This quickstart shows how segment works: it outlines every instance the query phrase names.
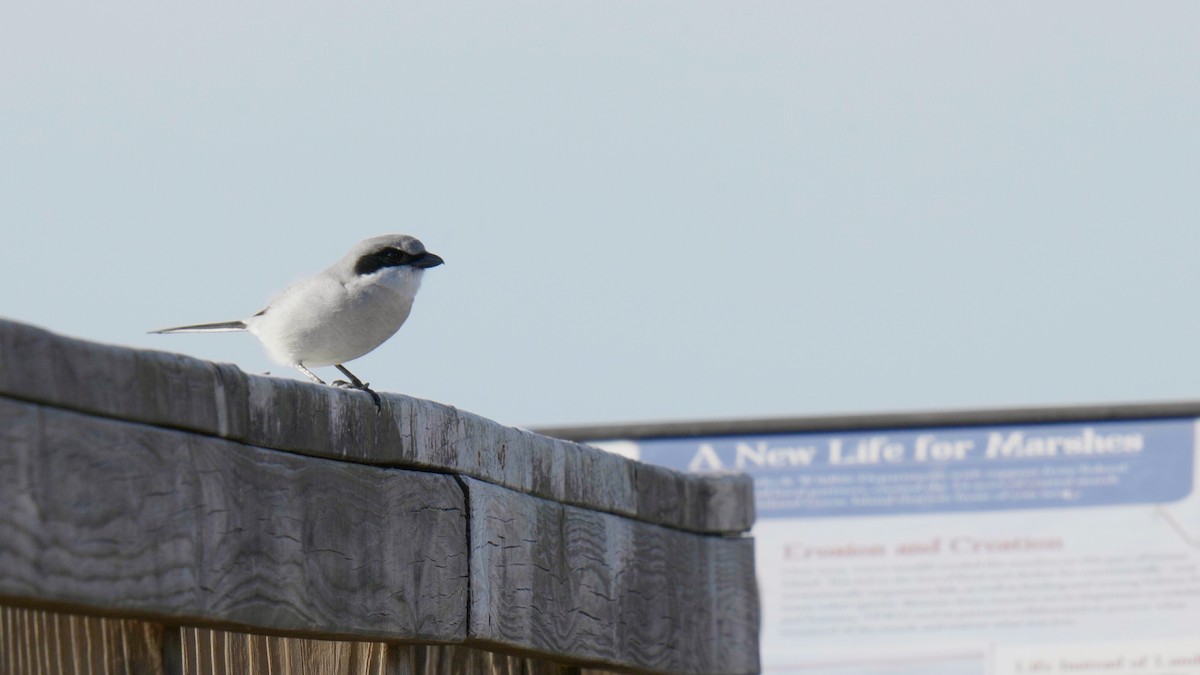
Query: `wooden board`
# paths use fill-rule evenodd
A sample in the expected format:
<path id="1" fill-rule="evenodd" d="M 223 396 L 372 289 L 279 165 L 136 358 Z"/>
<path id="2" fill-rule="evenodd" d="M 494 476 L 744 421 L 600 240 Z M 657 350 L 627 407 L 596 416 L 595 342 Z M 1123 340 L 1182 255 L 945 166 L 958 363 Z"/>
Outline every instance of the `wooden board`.
<path id="1" fill-rule="evenodd" d="M 545 500 L 479 481 L 297 456 L 188 433 L 111 420 L 0 398 L 0 599 L 45 606 L 91 607 L 94 611 L 199 626 L 250 627 L 302 636 L 452 643 L 533 655 L 568 663 L 684 673 L 757 671 L 757 616 L 751 540 L 689 533 Z"/>
<path id="2" fill-rule="evenodd" d="M 100 618 L 26 609 L 0 605 L 0 675 L 166 675 L 161 652 L 162 628 L 157 624 L 131 620 Z"/>
<path id="3" fill-rule="evenodd" d="M 0 603 L 188 627 L 165 631 L 166 675 L 180 675 L 190 629 L 195 650 L 234 661 L 208 664 L 232 672 L 286 659 L 299 669 L 401 672 L 546 672 L 593 667 L 649 672 L 741 673 L 756 672 L 758 616 L 751 540 L 710 534 L 742 532 L 753 519 L 751 484 L 746 477 L 698 478 L 502 425 L 448 406 L 387 394 L 381 412 L 360 393 L 244 374 L 235 368 L 181 357 L 86 343 L 0 320 Z M 288 637 L 235 636 L 245 632 Z"/>
<path id="4" fill-rule="evenodd" d="M 183 628 L 181 675 L 572 675 L 575 670 L 547 661 L 451 645 L 403 645 L 373 642 L 343 642 L 266 636 L 200 629 Z"/>
<path id="5" fill-rule="evenodd" d="M 581 661 L 677 673 L 753 673 L 759 670 L 757 647 L 759 620 L 751 539 L 702 536 L 535 498 L 479 481 L 466 479 L 471 517 L 471 642 L 488 648 L 530 650 L 544 654 L 570 654 Z"/>
<path id="6" fill-rule="evenodd" d="M 239 438 L 246 428 L 244 374 L 233 365 L 212 363 L 176 354 L 143 351 L 69 338 L 27 325 L 0 319 L 0 394 L 109 417 L 195 431 L 230 438 Z"/>
<path id="7" fill-rule="evenodd" d="M 379 412 L 366 394 L 287 379 L 248 375 L 231 365 L 210 363 L 180 355 L 99 344 L 64 337 L 20 323 L 0 320 L 0 395 L 129 421 L 187 430 L 267 448 L 385 466 L 420 468 L 466 475 L 540 497 L 688 531 L 707 533 L 748 532 L 754 521 L 752 480 L 745 476 L 706 477 L 687 475 L 625 459 L 590 447 L 505 426 L 449 406 L 396 394 L 384 394 L 383 410 Z"/>
<path id="8" fill-rule="evenodd" d="M 319 640 L 261 635 L 189 627 L 179 628 L 180 639 L 179 675 L 392 675 L 394 655 L 389 654 L 389 645 L 377 642 Z"/>
<path id="9" fill-rule="evenodd" d="M 126 619 L 112 619 L 0 605 L 0 675 L 585 675 L 605 675 L 608 671 L 583 670 L 540 659 L 499 653 L 453 645 L 423 645 L 376 642 L 319 640 L 186 627 L 163 628 L 160 624 Z"/>
<path id="10" fill-rule="evenodd" d="M 259 627 L 296 634 L 457 643 L 466 637 L 467 573 L 467 531 L 462 489 L 453 477 L 329 461 L 247 446 L 210 437 L 88 416 L 0 398 L 0 595 L 19 602 L 96 608 L 103 612 L 201 625 Z"/>

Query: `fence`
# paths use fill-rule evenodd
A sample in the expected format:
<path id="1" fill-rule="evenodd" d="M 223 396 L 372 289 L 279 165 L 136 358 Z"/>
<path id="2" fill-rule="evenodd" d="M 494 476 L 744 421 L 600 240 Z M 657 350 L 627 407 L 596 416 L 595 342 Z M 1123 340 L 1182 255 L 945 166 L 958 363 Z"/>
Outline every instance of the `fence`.
<path id="1" fill-rule="evenodd" d="M 695 477 L 502 425 L 452 407 L 387 393 L 380 410 L 361 393 L 244 373 L 235 367 L 177 355 L 89 343 L 14 322 L 0 321 L 0 673 L 321 673 L 551 673 L 587 670 L 660 673 L 757 673 L 759 613 L 751 539 L 743 535 L 753 523 L 752 484 L 745 476 Z"/>

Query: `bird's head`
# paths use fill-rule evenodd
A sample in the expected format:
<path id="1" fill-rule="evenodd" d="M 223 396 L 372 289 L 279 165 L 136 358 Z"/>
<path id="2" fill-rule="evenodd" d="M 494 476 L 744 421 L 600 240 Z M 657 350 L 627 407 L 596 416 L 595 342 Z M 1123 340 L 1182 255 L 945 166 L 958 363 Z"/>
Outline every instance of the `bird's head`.
<path id="1" fill-rule="evenodd" d="M 353 261 L 353 273 L 357 276 L 364 276 L 395 268 L 399 271 L 402 267 L 414 270 L 423 270 L 441 265 L 445 262 L 441 257 L 426 250 L 421 241 L 408 235 L 384 235 L 362 241 L 347 257 Z"/>

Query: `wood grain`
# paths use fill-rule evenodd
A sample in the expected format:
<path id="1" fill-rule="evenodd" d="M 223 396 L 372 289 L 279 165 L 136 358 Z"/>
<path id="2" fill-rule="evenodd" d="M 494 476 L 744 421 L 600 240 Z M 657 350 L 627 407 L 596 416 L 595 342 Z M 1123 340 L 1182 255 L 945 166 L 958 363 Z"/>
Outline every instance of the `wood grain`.
<path id="1" fill-rule="evenodd" d="M 221 437 L 239 438 L 247 428 L 244 375 L 236 366 L 208 362 L 178 354 L 144 351 L 64 337 L 36 327 L 0 319 L 0 394 L 115 418 L 196 431 Z"/>
<path id="2" fill-rule="evenodd" d="M 249 375 L 230 365 L 211 363 L 180 355 L 99 344 L 64 337 L 27 325 L 0 319 L 0 395 L 118 419 L 192 431 L 272 449 L 383 466 L 418 468 L 466 475 L 540 497 L 693 532 L 732 533 L 748 531 L 754 520 L 752 483 L 748 477 L 707 477 L 687 475 L 635 462 L 587 446 L 505 426 L 449 406 L 396 394 L 385 394 L 381 412 L 365 394 L 288 379 Z"/>
<path id="3" fill-rule="evenodd" d="M 469 514 L 455 478 L 294 456 L 187 433 L 113 421 L 0 398 L 0 597 L 202 625 L 246 626 L 299 635 L 452 643 L 465 640 L 473 647 L 533 654 L 569 663 L 662 672 L 754 672 L 757 668 L 757 611 L 750 540 L 699 535 L 552 502 L 467 478 Z"/>
<path id="4" fill-rule="evenodd" d="M 759 618 L 754 575 L 753 543 L 749 539 L 702 536 L 536 498 L 476 480 L 466 479 L 471 529 L 471 610 L 470 643 L 481 647 L 532 650 L 545 655 L 570 655 L 580 662 L 674 673 L 753 673 L 759 670 L 757 647 Z"/>
<path id="5" fill-rule="evenodd" d="M 161 647 L 162 627 L 157 624 L 131 620 L 89 617 L 0 605 L 0 675 L 164 675 Z"/>
<path id="6" fill-rule="evenodd" d="M 503 425 L 451 407 L 398 395 L 385 395 L 381 411 L 364 394 L 246 374 L 231 366 L 74 340 L 0 320 L 0 604 L 112 616 L 79 635 L 131 634 L 152 622 L 186 627 L 163 632 L 166 673 L 195 672 L 463 672 L 545 673 L 595 668 L 643 672 L 742 673 L 757 672 L 758 607 L 751 540 L 735 536 L 753 522 L 752 484 L 747 477 L 694 477 Z M 3 639 L 23 645 L 53 641 L 25 627 Z M 20 666 L 61 653 L 19 648 Z"/>
<path id="7" fill-rule="evenodd" d="M 182 675 L 569 675 L 574 669 L 546 660 L 503 654 L 456 645 L 409 645 L 372 642 L 345 642 L 276 637 L 201 629 L 184 628 L 182 641 L 183 663 Z M 602 675 L 602 671 L 594 671 L 591 675 Z"/>
<path id="8" fill-rule="evenodd" d="M 104 612 L 187 623 L 268 628 L 275 631 L 336 637 L 455 642 L 464 639 L 467 596 L 466 516 L 462 490 L 453 477 L 335 462 L 256 448 L 214 438 L 115 421 L 0 398 L 0 598 L 94 608 Z"/>
<path id="9" fill-rule="evenodd" d="M 190 627 L 181 628 L 181 675 L 391 675 L 394 671 L 388 649 L 396 649 L 382 642 L 334 641 L 260 635 Z"/>
<path id="10" fill-rule="evenodd" d="M 166 675 L 172 671 L 164 666 L 163 650 L 178 650 L 171 658 L 177 675 L 568 675 L 582 671 L 546 660 L 451 645 L 419 645 L 376 642 L 320 640 L 236 632 L 194 627 L 164 628 L 159 624 L 126 619 L 111 619 L 0 605 L 0 675 Z M 179 637 L 164 648 L 164 636 L 173 632 Z M 606 675 L 609 671 L 583 671 L 590 675 Z"/>
<path id="11" fill-rule="evenodd" d="M 583 675 L 580 670 L 542 659 L 510 655 L 458 645 L 418 645 L 287 638 L 195 628 L 181 628 L 181 675 Z M 589 670 L 586 675 L 607 675 L 611 671 Z"/>
<path id="12" fill-rule="evenodd" d="M 542 436 L 526 430 L 503 426 L 480 416 L 437 403 L 395 394 L 383 394 L 383 412 L 377 413 L 367 397 L 310 383 L 247 375 L 250 425 L 243 440 L 254 445 L 357 462 L 445 471 L 465 475 L 544 498 L 693 532 L 725 534 L 747 532 L 754 522 L 753 483 L 747 475 L 697 476 L 641 463 L 585 445 Z M 282 409 L 296 412 L 293 417 L 276 414 Z"/>
<path id="13" fill-rule="evenodd" d="M 581 670 L 576 667 L 564 665 L 547 660 L 501 653 L 455 645 L 444 646 L 400 645 L 393 648 L 396 652 L 395 675 L 584 675 L 606 675 L 612 671 Z"/>

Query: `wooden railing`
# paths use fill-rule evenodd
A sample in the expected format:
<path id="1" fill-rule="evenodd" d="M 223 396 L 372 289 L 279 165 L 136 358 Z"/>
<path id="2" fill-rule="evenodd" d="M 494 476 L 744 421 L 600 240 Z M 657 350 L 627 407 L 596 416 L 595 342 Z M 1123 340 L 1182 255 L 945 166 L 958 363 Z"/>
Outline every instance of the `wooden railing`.
<path id="1" fill-rule="evenodd" d="M 753 523 L 752 486 L 748 478 L 690 476 L 510 427 L 437 403 L 386 393 L 380 410 L 362 393 L 245 373 L 234 366 L 65 338 L 27 325 L 0 320 L 0 674 L 69 673 L 502 673 L 598 670 L 663 673 L 757 673 L 759 612 L 751 540 L 744 535 Z"/>

